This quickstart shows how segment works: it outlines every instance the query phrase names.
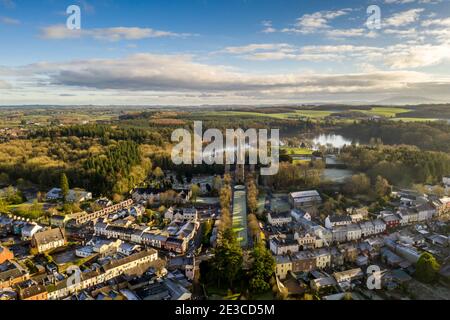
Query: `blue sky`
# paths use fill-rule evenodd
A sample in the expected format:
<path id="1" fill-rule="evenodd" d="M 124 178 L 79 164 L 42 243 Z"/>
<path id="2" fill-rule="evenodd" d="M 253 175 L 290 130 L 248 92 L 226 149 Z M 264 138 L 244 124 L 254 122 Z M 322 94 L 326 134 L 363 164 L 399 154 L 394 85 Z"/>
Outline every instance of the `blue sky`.
<path id="1" fill-rule="evenodd" d="M 190 104 L 295 103 L 336 101 L 343 102 L 369 102 L 397 96 L 420 96 L 446 102 L 450 99 L 450 2 L 446 0 L 382 0 L 360 1 L 290 0 L 173 0 L 127 1 L 100 0 L 65 1 L 0 0 L 0 98 L 0 104 Z M 78 32 L 65 27 L 67 17 L 66 8 L 73 4 L 80 6 L 82 28 Z M 381 11 L 381 28 L 373 31 L 366 26 L 369 5 L 378 5 Z"/>

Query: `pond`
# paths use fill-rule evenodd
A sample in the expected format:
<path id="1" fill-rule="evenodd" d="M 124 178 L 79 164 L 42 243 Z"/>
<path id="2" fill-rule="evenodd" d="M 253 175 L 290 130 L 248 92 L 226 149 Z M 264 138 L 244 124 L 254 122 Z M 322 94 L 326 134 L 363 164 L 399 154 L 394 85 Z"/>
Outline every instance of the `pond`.
<path id="1" fill-rule="evenodd" d="M 344 183 L 347 178 L 352 176 L 354 172 L 352 170 L 344 169 L 325 169 L 323 175 L 323 179 L 339 183 Z"/>
<path id="2" fill-rule="evenodd" d="M 331 134 L 322 134 L 318 136 L 317 136 L 313 139 L 313 143 L 316 149 L 320 146 L 331 146 L 331 147 L 340 149 L 347 145 L 351 145 L 353 141 L 346 138 L 341 135 Z"/>

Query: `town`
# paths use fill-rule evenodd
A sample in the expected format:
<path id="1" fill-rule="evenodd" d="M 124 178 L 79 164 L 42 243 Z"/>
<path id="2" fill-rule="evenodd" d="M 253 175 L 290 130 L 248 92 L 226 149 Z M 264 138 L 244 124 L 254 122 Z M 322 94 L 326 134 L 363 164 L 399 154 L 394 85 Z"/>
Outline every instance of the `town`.
<path id="1" fill-rule="evenodd" d="M 381 0 L 377 1 L 247 0 L 163 0 L 141 1 L 107 0 L 41 1 L 0 0 L 0 161 L 0 300 L 11 307 L 24 301 L 39 301 L 39 308 L 12 308 L 15 315 L 42 309 L 58 316 L 71 312 L 71 307 L 56 313 L 53 306 L 70 301 L 123 301 L 120 307 L 94 308 L 126 317 L 139 316 L 134 304 L 144 305 L 143 315 L 165 319 L 224 318 L 228 316 L 275 319 L 306 316 L 306 306 L 312 306 L 312 316 L 338 315 L 360 315 L 348 301 L 385 301 L 406 318 L 406 311 L 427 310 L 414 301 L 450 299 L 450 0 Z M 374 307 L 373 315 L 387 316 L 386 309 Z M 316 307 L 336 300 L 340 306 Z M 121 307 L 133 300 L 133 306 Z"/>
<path id="2" fill-rule="evenodd" d="M 443 284 L 450 278 L 448 222 L 450 211 L 450 197 L 403 189 L 397 190 L 386 184 L 383 193 L 387 199 L 385 207 L 375 210 L 366 206 L 347 206 L 344 211 L 334 211 L 324 215 L 327 202 L 320 190 L 306 190 L 279 194 L 267 185 L 270 177 L 259 176 L 254 165 L 226 165 L 223 175 L 194 175 L 188 178 L 156 168 L 151 174 L 149 186 L 132 188 L 128 199 L 113 201 L 105 197 L 95 198 L 91 192 L 79 189 L 70 189 L 66 175 L 61 176 L 61 185 L 50 190 L 46 194 L 36 193 L 48 213 L 36 219 L 21 217 L 12 213 L 0 215 L 1 244 L 0 255 L 0 299 L 45 300 L 69 299 L 74 300 L 184 300 L 213 298 L 204 287 L 206 277 L 204 264 L 213 263 L 223 240 L 226 224 L 230 223 L 237 236 L 237 243 L 243 253 L 242 269 L 251 270 L 255 258 L 252 250 L 260 246 L 270 254 L 265 277 L 260 280 L 270 282 L 271 295 L 280 299 L 393 299 L 405 296 L 413 298 L 422 290 L 431 290 L 415 279 L 419 268 L 424 277 L 438 277 Z M 366 285 L 371 274 L 366 271 L 371 265 L 379 269 L 376 275 L 380 285 L 376 291 Z M 26 191 L 9 186 L 0 191 L 5 200 L 17 197 Z M 441 267 L 434 276 L 424 263 L 439 263 Z M 83 208 L 74 213 L 59 213 L 64 206 Z M 81 271 L 76 282 L 70 272 L 74 266 Z M 448 193 L 450 178 L 443 177 L 442 185 Z"/>

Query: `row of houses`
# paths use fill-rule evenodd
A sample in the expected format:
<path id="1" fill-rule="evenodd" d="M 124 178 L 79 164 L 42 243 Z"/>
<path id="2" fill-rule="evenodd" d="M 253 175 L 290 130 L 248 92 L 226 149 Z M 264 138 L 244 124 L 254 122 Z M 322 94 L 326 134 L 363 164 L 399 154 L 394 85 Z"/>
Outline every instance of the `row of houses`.
<path id="1" fill-rule="evenodd" d="M 185 253 L 187 250 L 189 241 L 193 239 L 199 227 L 199 222 L 195 221 L 189 221 L 185 222 L 175 221 L 163 232 L 159 230 L 152 230 L 148 227 L 135 226 L 133 227 L 121 227 L 110 224 L 103 221 L 99 221 L 94 226 L 94 231 L 96 236 L 100 236 L 108 238 L 119 239 L 125 241 L 156 248 L 178 253 Z"/>
<path id="2" fill-rule="evenodd" d="M 275 255 L 276 265 L 276 274 L 280 280 L 285 279 L 288 273 L 309 272 L 319 269 L 334 268 L 341 268 L 347 263 L 359 266 L 367 266 L 370 260 L 374 260 L 380 258 L 381 250 L 385 245 L 385 238 L 380 236 L 376 236 L 359 243 L 347 243 L 328 248 L 314 249 L 279 255 Z"/>
<path id="3" fill-rule="evenodd" d="M 352 224 L 335 227 L 331 230 L 315 224 L 312 221 L 304 219 L 304 224 L 292 235 L 279 234 L 271 238 L 269 242 L 269 246 L 274 255 L 280 255 L 289 253 L 295 253 L 307 249 L 317 249 L 327 246 L 327 247 L 334 243 L 338 244 L 340 243 L 356 241 L 376 235 L 384 233 L 386 229 L 386 223 L 380 219 L 362 222 L 358 224 Z"/>
<path id="4" fill-rule="evenodd" d="M 44 286 L 37 284 L 29 288 L 28 291 L 34 292 L 33 296 L 23 291 L 22 296 L 26 296 L 28 300 L 57 300 L 62 299 L 74 293 L 102 284 L 131 270 L 158 260 L 158 252 L 153 249 L 148 249 L 127 257 L 111 261 L 104 265 L 99 270 L 91 270 L 81 273 L 78 281 L 74 281 L 68 278 L 49 286 Z"/>
<path id="5" fill-rule="evenodd" d="M 76 225 L 82 225 L 89 222 L 94 221 L 98 219 L 103 218 L 107 216 L 112 213 L 131 207 L 134 203 L 132 199 L 127 200 L 119 203 L 115 205 L 110 206 L 95 212 L 91 213 L 84 212 L 76 216 L 73 220 L 74 221 Z"/>
<path id="6" fill-rule="evenodd" d="M 303 251 L 288 255 L 279 255 L 275 256 L 276 266 L 275 274 L 280 280 L 284 280 L 289 273 L 313 272 L 315 270 L 321 270 L 332 267 L 343 266 L 345 262 L 357 263 L 361 255 L 358 254 L 363 250 L 356 246 L 344 246 L 339 248 L 312 250 Z"/>

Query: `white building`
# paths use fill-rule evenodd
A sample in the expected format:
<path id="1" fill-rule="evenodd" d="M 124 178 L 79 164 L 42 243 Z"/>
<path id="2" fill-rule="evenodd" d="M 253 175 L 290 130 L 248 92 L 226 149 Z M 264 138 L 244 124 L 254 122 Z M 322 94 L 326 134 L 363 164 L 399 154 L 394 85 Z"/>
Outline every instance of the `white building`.
<path id="1" fill-rule="evenodd" d="M 198 220 L 198 213 L 197 209 L 193 207 L 191 208 L 175 208 L 171 207 L 166 211 L 165 215 L 165 219 L 167 219 L 171 221 L 194 221 Z"/>
<path id="2" fill-rule="evenodd" d="M 364 221 L 366 222 L 362 222 L 359 224 L 361 231 L 362 238 L 363 237 L 368 237 L 374 234 L 375 234 L 375 227 L 372 221 Z"/>
<path id="3" fill-rule="evenodd" d="M 288 239 L 276 237 L 275 237 L 270 240 L 270 249 L 273 253 L 275 255 L 285 255 L 289 253 L 295 253 L 299 251 L 299 245 L 297 241 L 293 239 Z"/>
<path id="4" fill-rule="evenodd" d="M 289 201 L 293 209 L 294 208 L 306 208 L 316 206 L 321 204 L 322 203 L 322 199 L 318 191 L 314 190 L 310 190 L 308 191 L 294 192 L 289 194 Z"/>
<path id="5" fill-rule="evenodd" d="M 66 197 L 66 201 L 71 202 L 80 202 L 87 201 L 92 199 L 92 193 L 84 190 L 78 189 L 70 189 Z M 46 195 L 46 197 L 47 201 L 51 201 L 58 200 L 62 199 L 62 190 L 59 188 L 52 188 Z"/>
<path id="6" fill-rule="evenodd" d="M 291 223 L 292 221 L 292 217 L 290 213 L 288 212 L 279 213 L 269 212 L 268 215 L 268 222 L 273 226 L 279 226 Z"/>
<path id="7" fill-rule="evenodd" d="M 432 219 L 435 214 L 436 214 L 436 210 L 431 204 L 427 203 L 425 204 L 420 205 L 416 208 L 418 212 L 418 222 Z"/>
<path id="8" fill-rule="evenodd" d="M 304 233 L 295 232 L 294 237 L 294 239 L 296 239 L 300 247 L 300 248 L 304 249 L 309 248 L 307 249 L 315 248 L 316 246 L 316 236 L 308 233 L 302 232 Z"/>
<path id="9" fill-rule="evenodd" d="M 316 258 L 316 264 L 317 268 L 322 269 L 326 268 L 331 266 L 331 254 L 329 250 L 325 249 L 321 249 L 313 252 Z"/>
<path id="10" fill-rule="evenodd" d="M 38 252 L 41 253 L 54 249 L 64 246 L 66 242 L 64 230 L 60 228 L 52 229 L 35 233 L 31 241 L 31 246 L 37 249 Z"/>
<path id="11" fill-rule="evenodd" d="M 373 221 L 374 226 L 375 230 L 375 234 L 379 234 L 385 232 L 386 228 L 386 224 L 380 219 L 377 219 Z"/>
<path id="12" fill-rule="evenodd" d="M 356 224 L 351 224 L 347 226 L 347 241 L 353 241 L 361 239 L 362 233 L 361 228 Z"/>
<path id="13" fill-rule="evenodd" d="M 289 256 L 275 256 L 276 265 L 276 269 L 275 273 L 277 277 L 281 280 L 282 280 L 286 279 L 287 275 L 291 270 L 292 272 L 292 262 Z"/>
<path id="14" fill-rule="evenodd" d="M 26 240 L 30 240 L 37 232 L 43 229 L 42 227 L 36 224 L 28 223 L 21 229 L 21 233 L 22 239 Z"/>
<path id="15" fill-rule="evenodd" d="M 325 220 L 325 227 L 328 229 L 332 229 L 335 227 L 337 227 L 349 225 L 352 223 L 352 220 L 350 216 L 346 215 L 329 215 Z"/>

